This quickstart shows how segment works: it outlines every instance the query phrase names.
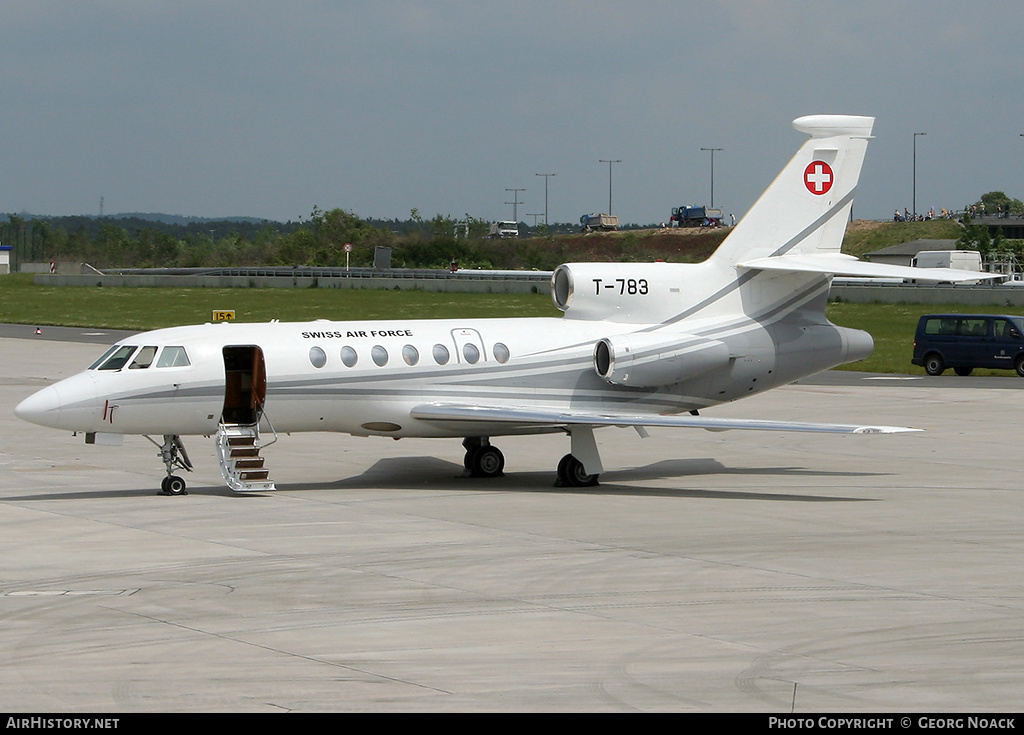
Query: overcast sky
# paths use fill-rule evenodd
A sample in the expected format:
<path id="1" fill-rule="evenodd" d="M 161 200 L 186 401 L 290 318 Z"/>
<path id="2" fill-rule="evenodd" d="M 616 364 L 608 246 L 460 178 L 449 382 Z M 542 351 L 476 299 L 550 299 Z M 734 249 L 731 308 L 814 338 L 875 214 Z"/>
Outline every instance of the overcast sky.
<path id="1" fill-rule="evenodd" d="M 183 0 L 4 0 L 0 13 L 0 212 L 71 215 L 103 213 L 154 212 L 212 217 L 245 215 L 285 221 L 308 216 L 313 207 L 346 209 L 362 217 L 406 219 L 411 213 L 511 219 L 515 197 L 521 222 L 543 221 L 545 180 L 549 187 L 549 220 L 567 222 L 607 208 L 612 158 L 612 211 L 628 223 L 666 221 L 673 205 L 710 203 L 712 155 L 700 148 L 715 148 L 714 204 L 741 217 L 804 140 L 790 122 L 804 114 L 837 113 L 877 117 L 854 212 L 857 218 L 881 219 L 912 205 L 914 132 L 928 133 L 917 139 L 917 209 L 961 207 L 993 189 L 1024 200 L 1024 8 L 1019 0 L 902 2 L 895 0 L 556 1 L 298 0 L 197 1 Z"/>

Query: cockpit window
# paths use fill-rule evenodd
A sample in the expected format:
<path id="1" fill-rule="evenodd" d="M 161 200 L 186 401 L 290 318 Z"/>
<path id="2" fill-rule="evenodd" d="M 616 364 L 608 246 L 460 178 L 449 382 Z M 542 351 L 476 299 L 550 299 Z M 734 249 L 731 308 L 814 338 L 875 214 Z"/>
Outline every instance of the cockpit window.
<path id="1" fill-rule="evenodd" d="M 97 369 L 101 364 L 117 350 L 119 349 L 120 345 L 114 345 L 107 349 L 88 369 L 91 370 Z"/>
<path id="2" fill-rule="evenodd" d="M 180 346 L 168 346 L 164 347 L 156 364 L 156 368 L 177 367 L 189 366 L 190 362 L 184 347 Z"/>
<path id="3" fill-rule="evenodd" d="M 108 352 L 109 356 L 98 368 L 100 370 L 120 370 L 128 361 L 131 356 L 136 350 L 136 346 L 125 345 L 117 346 L 112 353 Z"/>
<path id="4" fill-rule="evenodd" d="M 144 346 L 136 353 L 135 358 L 130 365 L 128 369 L 145 369 L 150 367 L 156 354 L 158 348 L 154 346 Z"/>

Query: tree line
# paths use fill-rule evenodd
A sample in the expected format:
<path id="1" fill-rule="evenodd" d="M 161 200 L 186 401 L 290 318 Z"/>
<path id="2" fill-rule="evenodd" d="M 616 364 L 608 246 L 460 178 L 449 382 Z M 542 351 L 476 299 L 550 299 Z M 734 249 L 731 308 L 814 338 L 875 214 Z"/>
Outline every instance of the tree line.
<path id="1" fill-rule="evenodd" d="M 508 269 L 525 268 L 554 269 L 558 253 L 551 253 L 551 262 L 536 248 L 522 247 L 514 240 L 494 240 L 488 237 L 489 222 L 468 217 L 458 220 L 441 214 L 427 220 L 414 208 L 408 220 L 364 220 L 343 209 L 322 210 L 317 206 L 306 220 L 284 223 L 253 220 L 164 222 L 136 217 L 76 217 L 42 218 L 9 214 L 0 227 L 0 243 L 12 247 L 12 267 L 27 262 L 70 261 L 84 262 L 96 268 L 197 267 L 323 266 L 328 267 L 364 267 L 373 265 L 376 247 L 391 247 L 391 264 L 395 267 L 422 268 L 448 267 L 454 259 L 463 267 Z M 570 230 L 568 225 L 528 228 L 520 225 L 524 234 L 543 235 Z M 345 245 L 351 245 L 351 252 L 346 254 Z"/>
<path id="2" fill-rule="evenodd" d="M 459 219 L 439 214 L 427 220 L 414 208 L 406 220 L 366 220 L 340 208 L 325 210 L 315 207 L 307 219 L 284 223 L 253 219 L 160 221 L 138 216 L 98 217 L 33 217 L 11 214 L 0 225 L 0 244 L 12 247 L 12 269 L 26 262 L 70 261 L 87 263 L 96 268 L 252 267 L 275 266 L 372 267 L 376 247 L 391 248 L 391 266 L 409 268 L 447 268 L 454 259 L 461 268 L 550 270 L 573 255 L 564 243 L 550 236 L 578 231 L 578 225 L 560 224 L 529 227 L 520 222 L 521 238 L 505 240 L 488 238 L 489 222 L 468 216 Z M 1006 239 L 999 233 L 991 234 L 988 226 L 973 224 L 967 214 L 958 248 L 979 250 L 988 261 L 1011 255 L 1024 264 L 1024 241 Z M 1024 204 L 1002 192 L 990 192 L 965 210 L 1016 217 L 1024 212 Z M 628 229 L 654 226 L 630 225 Z"/>
<path id="3" fill-rule="evenodd" d="M 961 221 L 963 225 L 963 232 L 956 245 L 957 249 L 978 251 L 985 263 L 1002 263 L 1013 266 L 1015 270 L 1024 263 L 1024 239 L 1007 239 L 1000 228 L 992 229 L 988 223 L 976 223 L 975 218 L 995 216 L 1008 219 L 1024 216 L 1024 204 L 1018 199 L 1012 199 L 1003 192 L 995 191 L 982 195 L 978 202 L 965 208 L 965 212 Z"/>

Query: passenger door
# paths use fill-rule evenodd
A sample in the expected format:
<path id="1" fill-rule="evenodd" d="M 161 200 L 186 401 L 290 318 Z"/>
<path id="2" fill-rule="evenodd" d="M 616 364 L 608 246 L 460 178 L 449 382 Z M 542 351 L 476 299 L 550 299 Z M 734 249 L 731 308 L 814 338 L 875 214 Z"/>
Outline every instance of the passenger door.
<path id="1" fill-rule="evenodd" d="M 266 372 L 263 353 L 259 347 L 254 345 L 224 346 L 223 351 L 225 370 L 225 395 L 222 422 L 226 424 L 253 425 L 258 423 L 263 411 L 266 393 Z"/>
<path id="2" fill-rule="evenodd" d="M 469 328 L 458 328 L 450 331 L 456 348 L 456 355 L 459 362 L 463 364 L 473 364 L 486 361 L 486 353 L 482 337 L 477 330 Z"/>
<path id="3" fill-rule="evenodd" d="M 996 318 L 993 322 L 992 338 L 989 346 L 988 357 L 989 366 L 1002 369 L 1013 369 L 1015 358 L 1024 347 L 1024 338 L 1016 325 L 1008 319 Z"/>
<path id="4" fill-rule="evenodd" d="M 991 344 L 989 336 L 989 318 L 969 316 L 959 319 L 957 335 L 956 358 L 948 360 L 949 364 L 954 367 L 960 365 L 967 367 L 976 367 L 987 366 L 991 361 L 990 348 Z"/>

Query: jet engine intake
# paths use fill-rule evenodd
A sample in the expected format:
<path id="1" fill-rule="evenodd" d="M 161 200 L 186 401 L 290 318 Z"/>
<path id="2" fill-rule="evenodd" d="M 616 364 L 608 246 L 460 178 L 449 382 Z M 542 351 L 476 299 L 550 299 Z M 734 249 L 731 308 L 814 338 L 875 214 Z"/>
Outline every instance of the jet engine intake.
<path id="1" fill-rule="evenodd" d="M 667 335 L 661 334 L 631 333 L 603 338 L 596 343 L 593 356 L 595 373 L 610 383 L 630 387 L 655 388 L 672 385 L 729 365 L 730 353 L 728 346 L 723 342 L 693 335 L 681 334 Z"/>
<path id="2" fill-rule="evenodd" d="M 551 287 L 552 298 L 556 307 L 565 313 L 565 318 L 589 320 L 608 320 L 626 323 L 655 323 L 678 313 L 682 296 L 694 282 L 701 282 L 701 276 L 694 269 L 700 268 L 700 264 L 655 263 L 573 263 L 560 265 L 552 274 Z"/>

